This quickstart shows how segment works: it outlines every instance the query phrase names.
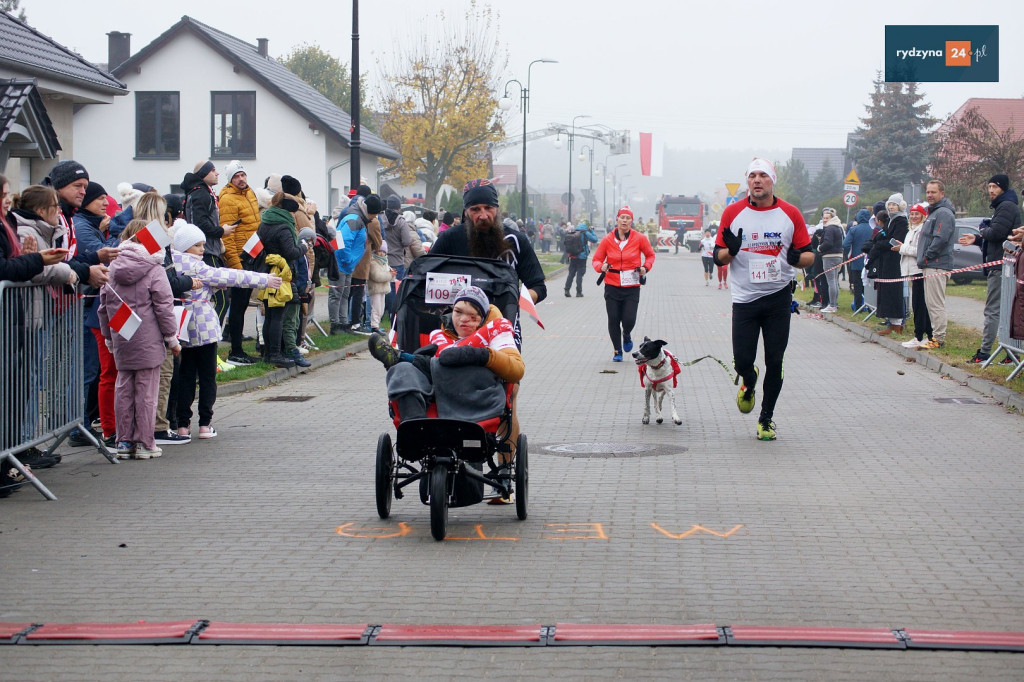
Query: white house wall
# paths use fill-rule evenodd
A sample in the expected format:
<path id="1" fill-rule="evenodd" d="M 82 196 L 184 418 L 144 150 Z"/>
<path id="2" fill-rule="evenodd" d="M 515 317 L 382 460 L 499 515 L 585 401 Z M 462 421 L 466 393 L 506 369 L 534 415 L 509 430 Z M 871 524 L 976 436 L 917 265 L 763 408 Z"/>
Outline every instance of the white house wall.
<path id="1" fill-rule="evenodd" d="M 326 168 L 344 159 L 334 154 L 328 159 L 326 135 L 310 130 L 308 121 L 241 70 L 236 73 L 233 65 L 190 32 L 183 32 L 143 62 L 138 72 L 125 73 L 121 77 L 131 91 L 127 97 L 117 98 L 112 105 L 83 107 L 74 117 L 76 159 L 87 167 L 91 177 L 113 194 L 118 182 L 145 182 L 166 193 L 181 182 L 185 173 L 192 171 L 196 162 L 211 157 L 211 91 L 254 91 L 256 95 L 256 159 L 241 159 L 251 184 L 260 186 L 270 173 L 290 174 L 299 179 L 307 196 L 324 204 L 327 190 Z M 135 159 L 135 91 L 176 91 L 180 93 L 180 158 L 176 160 L 156 159 Z M 375 168 L 376 157 L 363 155 L 363 168 Z M 230 159 L 216 159 L 224 183 L 223 170 Z"/>

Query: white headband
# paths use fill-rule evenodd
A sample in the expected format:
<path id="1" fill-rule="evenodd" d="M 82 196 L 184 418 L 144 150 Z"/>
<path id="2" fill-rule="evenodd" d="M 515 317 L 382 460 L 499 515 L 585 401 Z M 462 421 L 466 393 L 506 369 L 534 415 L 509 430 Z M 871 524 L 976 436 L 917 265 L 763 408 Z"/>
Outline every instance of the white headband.
<path id="1" fill-rule="evenodd" d="M 747 178 L 752 172 L 759 171 L 763 172 L 769 176 L 774 184 L 777 178 L 775 169 L 771 162 L 761 158 L 754 158 L 748 167 L 746 174 Z"/>

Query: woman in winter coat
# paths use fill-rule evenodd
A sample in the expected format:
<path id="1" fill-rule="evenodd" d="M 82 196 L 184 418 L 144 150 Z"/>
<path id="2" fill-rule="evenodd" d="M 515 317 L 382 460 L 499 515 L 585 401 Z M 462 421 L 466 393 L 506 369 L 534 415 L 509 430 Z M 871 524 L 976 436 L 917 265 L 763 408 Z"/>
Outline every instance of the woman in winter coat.
<path id="1" fill-rule="evenodd" d="M 909 225 L 906 213 L 906 204 L 900 194 L 892 194 L 887 202 L 887 210 L 876 214 L 876 220 L 880 229 L 872 240 L 868 260 L 877 274 L 876 279 L 899 279 L 901 275 L 901 258 L 898 250 L 893 250 L 894 245 L 890 240 L 901 242 L 906 241 Z M 889 335 L 895 332 L 902 333 L 905 315 L 904 290 L 904 282 L 875 282 L 878 300 L 875 315 L 887 320 L 887 326 L 877 331 L 881 335 Z"/>
<path id="2" fill-rule="evenodd" d="M 370 325 L 373 332 L 381 333 L 380 324 L 385 308 L 386 295 L 391 292 L 391 288 L 396 276 L 396 270 L 389 265 L 386 251 L 379 251 L 371 255 L 369 270 L 369 280 L 367 284 L 371 307 L 370 316 Z"/>
<path id="3" fill-rule="evenodd" d="M 294 280 L 297 270 L 296 261 L 305 256 L 305 249 L 300 243 L 297 235 L 295 214 L 301 210 L 298 203 L 286 194 L 280 192 L 275 195 L 271 205 L 262 215 L 261 222 L 258 232 L 267 260 L 272 256 L 277 256 L 285 262 L 288 271 L 283 278 L 290 282 L 291 296 L 281 305 L 273 305 L 268 301 L 266 307 L 263 330 L 264 361 L 280 367 L 292 367 L 296 364 L 294 359 L 283 355 L 284 320 L 290 305 L 297 311 L 300 291 Z M 269 267 L 265 265 L 261 270 L 269 272 Z"/>
<path id="4" fill-rule="evenodd" d="M 132 238 L 147 227 L 145 220 L 137 219 L 130 222 L 121 234 L 120 253 L 110 266 L 108 283 L 100 292 L 98 315 L 106 347 L 112 352 L 118 370 L 114 393 L 114 407 L 117 425 L 117 453 L 119 458 L 147 459 L 161 456 L 162 450 L 156 446 L 154 427 L 156 417 L 160 371 L 168 348 L 176 355 L 181 351 L 177 335 L 178 327 L 173 310 L 173 297 L 163 265 L 164 253 L 162 249 L 153 254 Z M 115 330 L 110 327 L 122 304 L 127 304 L 139 326 L 129 335 Z"/>
<path id="5" fill-rule="evenodd" d="M 358 310 L 359 318 L 354 315 L 351 321 L 355 324 L 360 324 L 363 313 L 363 300 L 367 293 L 366 286 L 369 276 L 370 259 L 373 253 L 380 251 L 384 242 L 379 221 L 377 215 L 372 215 L 372 219 L 366 224 L 365 237 L 365 250 L 352 272 L 351 297 L 358 299 L 358 304 L 353 305 L 353 314 Z M 368 328 L 361 327 L 352 331 L 368 334 L 373 332 Z"/>
<path id="6" fill-rule="evenodd" d="M 917 262 L 917 253 L 921 227 L 927 215 L 927 205 L 917 204 L 909 210 L 909 229 L 905 240 L 892 248 L 901 254 L 901 277 L 918 277 L 911 281 L 911 297 L 914 325 L 914 338 L 902 343 L 907 348 L 919 348 L 931 339 L 932 333 L 931 323 L 924 297 L 924 280 L 920 278 L 922 271 Z"/>
<path id="7" fill-rule="evenodd" d="M 842 223 L 836 215 L 835 210 L 831 208 L 825 208 L 823 214 L 823 227 L 820 233 L 820 238 L 818 250 L 822 260 L 822 267 L 827 285 L 827 304 L 820 311 L 826 313 L 833 313 L 837 311 L 839 288 L 838 284 L 839 270 L 837 266 L 842 262 L 844 233 Z M 816 283 L 819 288 L 823 285 L 822 278 L 818 278 Z"/>

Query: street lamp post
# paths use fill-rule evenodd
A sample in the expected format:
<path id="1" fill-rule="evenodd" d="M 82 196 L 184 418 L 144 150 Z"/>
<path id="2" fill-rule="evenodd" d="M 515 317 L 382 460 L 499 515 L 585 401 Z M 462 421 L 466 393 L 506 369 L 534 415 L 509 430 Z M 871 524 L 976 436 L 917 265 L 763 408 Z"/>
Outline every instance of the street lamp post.
<path id="1" fill-rule="evenodd" d="M 526 222 L 527 200 L 527 187 L 526 170 L 527 152 L 526 148 L 527 124 L 527 115 L 529 108 L 529 92 L 532 66 L 536 63 L 557 63 L 557 60 L 543 58 L 532 61 L 528 66 L 528 76 L 526 88 L 519 80 L 513 79 L 506 82 L 503 96 L 499 103 L 499 108 L 504 111 L 511 108 L 511 100 L 508 96 L 508 85 L 516 82 L 521 92 L 521 106 L 523 113 L 523 130 L 522 153 L 521 184 L 521 218 Z"/>
<path id="2" fill-rule="evenodd" d="M 594 170 L 593 157 L 594 151 L 592 145 L 584 145 L 581 149 L 579 160 L 581 161 L 585 160 L 584 151 L 585 150 L 589 151 L 590 171 L 590 180 L 588 200 L 587 206 L 588 210 L 588 216 L 589 224 L 593 225 L 593 182 Z"/>
<path id="3" fill-rule="evenodd" d="M 569 134 L 568 144 L 569 154 L 568 198 L 567 205 L 567 221 L 572 224 L 572 205 L 573 201 L 572 186 L 572 175 L 573 153 L 576 120 L 582 118 L 589 118 L 589 115 L 578 115 L 572 118 L 571 130 Z"/>

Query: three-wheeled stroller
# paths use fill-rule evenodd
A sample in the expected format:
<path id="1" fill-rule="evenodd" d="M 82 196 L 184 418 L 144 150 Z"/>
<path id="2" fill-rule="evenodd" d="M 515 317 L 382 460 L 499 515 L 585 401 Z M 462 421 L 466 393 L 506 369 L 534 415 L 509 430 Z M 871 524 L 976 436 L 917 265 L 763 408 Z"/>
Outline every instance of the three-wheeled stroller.
<path id="1" fill-rule="evenodd" d="M 428 405 L 427 418 L 401 420 L 396 401 L 389 401 L 389 411 L 397 428 L 395 443 L 387 431 L 379 436 L 376 457 L 376 501 L 379 517 L 389 518 L 393 496 L 402 499 L 407 486 L 418 482 L 421 502 L 430 506 L 431 534 L 438 541 L 446 537 L 448 508 L 466 506 L 496 497 L 514 497 L 517 516 L 521 521 L 527 518 L 528 482 L 528 449 L 526 435 L 518 435 L 510 465 L 501 468 L 496 458 L 513 450 L 509 436 L 513 412 L 513 386 L 497 380 L 504 392 L 504 400 L 492 400 L 489 408 L 475 421 L 438 417 L 437 404 Z M 499 260 L 428 254 L 414 260 L 399 288 L 396 327 L 398 349 L 411 353 L 427 344 L 430 332 L 441 327 L 441 318 L 451 308 L 448 303 L 460 287 L 473 285 L 481 288 L 506 319 L 516 322 L 519 312 L 519 284 L 515 269 Z M 445 389 L 451 392 L 453 382 L 448 381 Z M 485 495 L 487 485 L 494 490 Z"/>

